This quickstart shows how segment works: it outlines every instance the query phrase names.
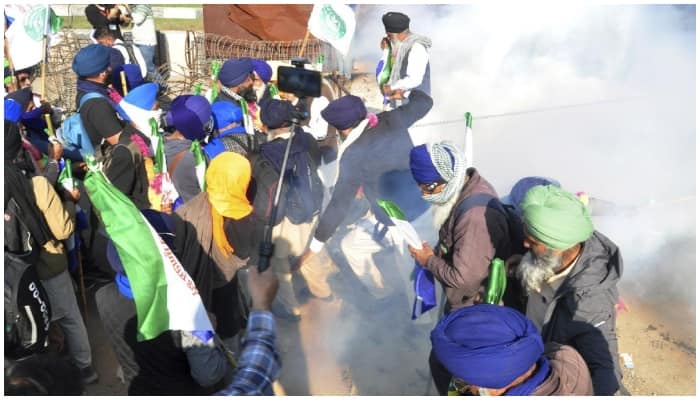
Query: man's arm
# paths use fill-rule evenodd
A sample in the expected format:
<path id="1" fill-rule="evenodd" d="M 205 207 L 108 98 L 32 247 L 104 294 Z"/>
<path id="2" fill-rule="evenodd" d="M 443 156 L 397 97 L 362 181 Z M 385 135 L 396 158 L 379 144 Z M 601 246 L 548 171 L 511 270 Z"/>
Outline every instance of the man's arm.
<path id="1" fill-rule="evenodd" d="M 409 100 L 408 104 L 404 104 L 389 112 L 392 117 L 398 117 L 393 121 L 397 121 L 401 126 L 406 129 L 425 116 L 429 112 L 433 105 L 433 101 L 431 97 L 425 93 L 419 90 L 412 90 L 408 98 Z"/>
<path id="2" fill-rule="evenodd" d="M 104 172 L 107 177 L 113 185 L 128 197 L 130 197 L 135 183 L 135 175 L 136 167 L 130 150 L 125 145 L 117 145 L 112 152 L 111 161 L 108 168 Z"/>
<path id="3" fill-rule="evenodd" d="M 32 178 L 32 184 L 34 191 L 37 206 L 43 214 L 49 228 L 55 239 L 60 240 L 67 240 L 73 232 L 74 228 L 74 224 L 69 213 L 66 211 L 60 198 L 48 180 L 42 176 L 36 176 Z"/>
<path id="4" fill-rule="evenodd" d="M 107 17 L 105 17 L 95 5 L 88 5 L 85 9 L 85 14 L 88 21 L 94 28 L 106 26 L 110 23 Z"/>
<path id="5" fill-rule="evenodd" d="M 406 76 L 391 84 L 391 89 L 395 90 L 399 89 L 405 91 L 411 90 L 417 87 L 422 83 L 423 79 L 429 59 L 428 52 L 424 45 L 423 45 L 415 41 L 408 56 L 408 62 L 406 72 Z M 396 66 L 394 67 L 398 68 L 401 66 Z"/>
<path id="6" fill-rule="evenodd" d="M 205 343 L 198 337 L 189 332 L 181 331 L 181 339 L 182 347 L 186 354 L 190 368 L 191 375 L 198 384 L 203 387 L 208 387 L 212 386 L 221 380 L 225 376 L 229 369 L 229 364 L 224 354 L 216 346 L 213 338 L 211 338 Z"/>

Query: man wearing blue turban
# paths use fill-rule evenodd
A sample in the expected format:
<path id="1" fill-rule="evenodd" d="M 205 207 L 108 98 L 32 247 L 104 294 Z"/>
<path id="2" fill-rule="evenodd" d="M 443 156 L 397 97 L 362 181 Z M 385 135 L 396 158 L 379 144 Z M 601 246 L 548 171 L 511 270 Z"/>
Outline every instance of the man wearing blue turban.
<path id="1" fill-rule="evenodd" d="M 623 265 L 619 249 L 611 240 L 595 230 L 587 208 L 576 196 L 554 185 L 536 185 L 527 191 L 519 206 L 522 211 L 525 234 L 524 246 L 529 250 L 523 257 L 514 257 L 508 264 L 517 266 L 516 273 L 527 293 L 526 314 L 541 332 L 544 340 L 570 345 L 579 352 L 590 368 L 595 395 L 613 395 L 620 386 L 621 372 L 618 359 L 617 339 L 615 331 L 616 320 L 615 305 L 618 299 L 617 283 L 621 277 Z"/>
<path id="2" fill-rule="evenodd" d="M 531 321 L 519 312 L 508 307 L 488 304 L 479 304 L 454 311 L 441 320 L 431 334 L 434 354 L 453 376 L 454 387 L 460 394 L 505 395 L 523 396 L 528 395 L 550 396 L 557 395 L 593 395 L 590 373 L 582 357 L 570 346 L 549 343 L 546 348 L 538 331 Z"/>

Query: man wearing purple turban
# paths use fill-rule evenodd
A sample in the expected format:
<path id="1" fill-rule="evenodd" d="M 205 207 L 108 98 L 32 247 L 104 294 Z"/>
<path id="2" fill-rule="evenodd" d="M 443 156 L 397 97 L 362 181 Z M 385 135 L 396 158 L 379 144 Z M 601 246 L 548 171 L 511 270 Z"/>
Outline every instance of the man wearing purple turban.
<path id="1" fill-rule="evenodd" d="M 537 329 L 524 315 L 508 307 L 488 304 L 480 304 L 455 310 L 441 320 L 431 334 L 433 353 L 452 375 L 454 388 L 460 394 L 488 395 L 541 396 L 568 395 L 593 395 L 593 390 L 590 375 L 585 362 L 575 349 L 569 346 L 550 343 L 545 347 Z"/>

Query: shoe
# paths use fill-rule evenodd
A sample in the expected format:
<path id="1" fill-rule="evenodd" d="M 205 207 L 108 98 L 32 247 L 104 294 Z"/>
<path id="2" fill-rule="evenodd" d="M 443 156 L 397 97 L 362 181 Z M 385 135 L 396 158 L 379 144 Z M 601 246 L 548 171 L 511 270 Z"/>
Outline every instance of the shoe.
<path id="1" fill-rule="evenodd" d="M 89 385 L 95 383 L 99 380 L 99 376 L 92 366 L 87 366 L 89 367 L 82 368 L 81 371 L 81 377 L 84 385 Z"/>

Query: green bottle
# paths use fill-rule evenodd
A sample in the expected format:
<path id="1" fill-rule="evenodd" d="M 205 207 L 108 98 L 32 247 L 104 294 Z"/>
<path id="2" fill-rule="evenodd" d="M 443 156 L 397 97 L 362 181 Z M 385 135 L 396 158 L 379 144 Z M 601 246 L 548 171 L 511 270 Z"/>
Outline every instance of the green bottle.
<path id="1" fill-rule="evenodd" d="M 494 258 L 491 263 L 485 299 L 484 303 L 498 305 L 501 301 L 505 291 L 507 283 L 505 269 L 505 264 L 503 260 L 499 258 Z"/>

